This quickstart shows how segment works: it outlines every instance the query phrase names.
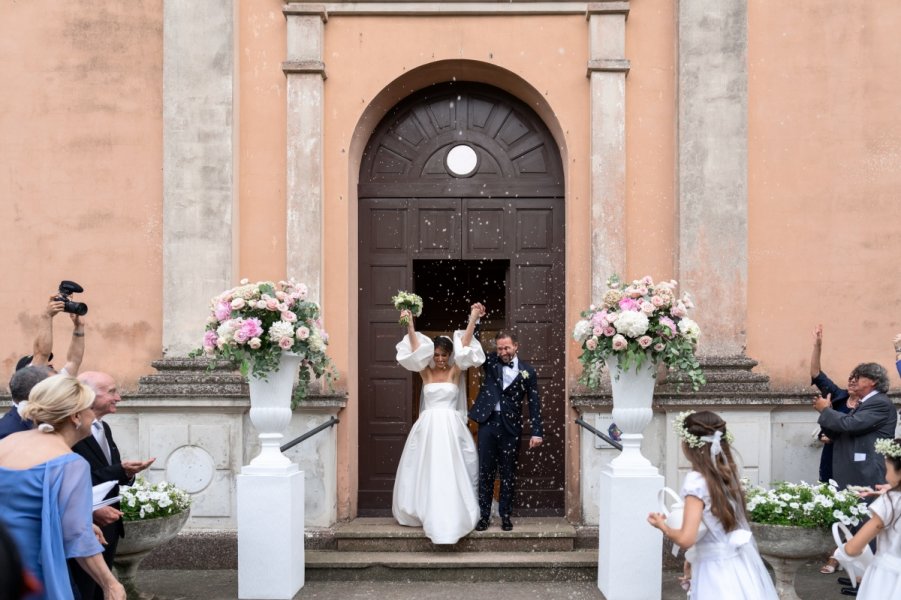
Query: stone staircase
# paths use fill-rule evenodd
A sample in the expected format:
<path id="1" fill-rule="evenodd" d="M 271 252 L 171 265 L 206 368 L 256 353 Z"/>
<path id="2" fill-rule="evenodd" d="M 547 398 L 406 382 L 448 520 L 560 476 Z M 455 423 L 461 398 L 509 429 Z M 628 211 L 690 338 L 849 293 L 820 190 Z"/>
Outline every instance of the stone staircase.
<path id="1" fill-rule="evenodd" d="M 497 521 L 484 532 L 473 532 L 454 545 L 433 545 L 420 528 L 401 527 L 390 517 L 379 518 L 360 518 L 337 526 L 330 548 L 306 549 L 306 578 L 310 581 L 454 581 L 458 582 L 503 581 L 594 581 L 597 576 L 597 535 L 582 535 L 563 518 L 514 518 L 514 531 L 502 532 Z"/>

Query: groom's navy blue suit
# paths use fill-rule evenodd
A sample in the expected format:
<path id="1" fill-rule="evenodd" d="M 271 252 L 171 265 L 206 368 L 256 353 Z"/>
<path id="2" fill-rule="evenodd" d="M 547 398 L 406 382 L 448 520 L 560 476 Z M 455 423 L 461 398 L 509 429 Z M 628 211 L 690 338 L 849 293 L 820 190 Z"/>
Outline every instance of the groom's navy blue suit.
<path id="1" fill-rule="evenodd" d="M 518 359 L 517 373 L 511 384 L 505 390 L 502 370 L 506 368 L 496 353 L 489 353 L 482 367 L 484 373 L 478 396 L 469 413 L 469 418 L 479 423 L 478 442 L 479 466 L 479 506 L 482 519 L 489 519 L 496 471 L 500 471 L 501 487 L 499 510 L 501 517 L 510 518 L 512 511 L 519 443 L 523 428 L 523 417 L 522 410 L 523 398 L 527 398 L 531 425 L 531 436 L 543 438 L 540 401 L 536 371 L 528 364 Z M 500 403 L 500 411 L 495 410 Z"/>

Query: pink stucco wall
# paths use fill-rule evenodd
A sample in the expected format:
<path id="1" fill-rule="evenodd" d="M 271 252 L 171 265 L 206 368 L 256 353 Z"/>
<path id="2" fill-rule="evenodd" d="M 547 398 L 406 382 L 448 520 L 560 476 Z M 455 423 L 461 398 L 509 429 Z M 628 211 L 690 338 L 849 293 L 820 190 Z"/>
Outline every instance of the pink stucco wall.
<path id="1" fill-rule="evenodd" d="M 761 362 L 760 366 L 778 387 L 806 386 L 813 327 L 819 322 L 825 326 L 824 369 L 839 381 L 860 361 L 875 361 L 893 369 L 892 336 L 901 330 L 901 226 L 901 199 L 901 124 L 897 112 L 901 81 L 896 75 L 901 54 L 901 6 L 883 2 L 879 11 L 869 2 L 858 0 L 841 3 L 749 3 L 749 283 L 748 354 Z M 891 374 L 892 385 L 898 386 L 897 374 Z"/>
<path id="2" fill-rule="evenodd" d="M 60 2 L 49 0 L 0 3 L 0 147 L 0 275 L 0 304 L 3 325 L 0 329 L 0 379 L 4 386 L 18 357 L 30 351 L 39 312 L 62 278 L 75 280 L 87 289 L 81 299 L 88 304 L 85 368 L 108 370 L 130 387 L 161 353 L 162 45 L 162 0 Z M 63 314 L 56 319 L 55 342 L 56 366 L 62 366 L 72 326 Z"/>

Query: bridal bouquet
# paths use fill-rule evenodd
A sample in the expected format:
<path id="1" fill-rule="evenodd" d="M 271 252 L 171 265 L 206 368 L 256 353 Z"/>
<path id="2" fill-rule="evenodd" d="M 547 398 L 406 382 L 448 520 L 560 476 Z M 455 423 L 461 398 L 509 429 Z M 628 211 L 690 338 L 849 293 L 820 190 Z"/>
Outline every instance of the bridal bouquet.
<path id="1" fill-rule="evenodd" d="M 829 528 L 836 520 L 848 526 L 856 526 L 867 514 L 867 507 L 853 491 L 839 490 L 836 481 L 830 480 L 829 482 L 813 485 L 802 482 L 798 484 L 784 482 L 776 483 L 773 488 L 768 490 L 761 486 L 749 487 L 745 486 L 748 519 L 753 522 L 770 525 L 795 526 L 810 528 Z"/>
<path id="2" fill-rule="evenodd" d="M 600 305 L 591 305 L 587 311 L 581 313 L 582 319 L 576 323 L 573 334 L 575 340 L 581 344 L 583 351 L 579 359 L 584 368 L 579 382 L 590 388 L 597 388 L 601 383 L 602 367 L 609 356 L 617 354 L 621 368 L 639 367 L 645 360 L 662 361 L 671 370 L 686 375 L 695 391 L 706 382 L 695 355 L 695 350 L 700 334 L 699 324 L 686 316 L 693 305 L 687 292 L 678 297 L 674 280 L 656 283 L 648 276 L 627 284 L 614 275 L 607 280 L 607 288 Z"/>
<path id="3" fill-rule="evenodd" d="M 121 500 L 120 507 L 125 521 L 131 521 L 144 520 L 169 516 L 177 514 L 189 509 L 191 504 L 191 496 L 184 491 L 164 481 L 156 484 L 150 484 L 142 477 L 138 477 L 133 486 L 122 486 L 120 490 Z"/>
<path id="4" fill-rule="evenodd" d="M 326 352 L 329 337 L 322 327 L 319 305 L 307 299 L 307 287 L 292 280 L 275 283 L 268 281 L 252 283 L 243 278 L 239 286 L 226 291 L 211 299 L 211 313 L 208 318 L 203 343 L 203 352 L 212 357 L 238 363 L 245 378 L 251 372 L 257 376 L 264 376 L 278 367 L 280 355 L 284 350 L 302 356 L 298 384 L 294 391 L 295 404 L 306 396 L 311 378 L 332 377 L 334 368 Z"/>
<path id="5" fill-rule="evenodd" d="M 414 317 L 420 317 L 423 307 L 423 301 L 421 297 L 412 293 L 398 290 L 398 294 L 391 298 L 396 309 L 400 311 L 409 310 Z M 399 320 L 399 324 L 406 326 L 410 323 L 404 315 Z"/>

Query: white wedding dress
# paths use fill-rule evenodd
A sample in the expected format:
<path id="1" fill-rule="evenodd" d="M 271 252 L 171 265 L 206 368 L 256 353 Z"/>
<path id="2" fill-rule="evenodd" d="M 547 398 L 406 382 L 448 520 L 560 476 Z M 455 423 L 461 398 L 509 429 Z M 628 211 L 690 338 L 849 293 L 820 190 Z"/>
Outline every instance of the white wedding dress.
<path id="1" fill-rule="evenodd" d="M 398 523 L 405 526 L 422 527 L 426 536 L 435 544 L 453 544 L 474 529 L 479 517 L 476 489 L 478 474 L 478 454 L 466 421 L 466 395 L 461 383 L 425 383 L 422 393 L 419 417 L 409 433 L 398 467 L 393 496 L 392 512 Z M 411 352 L 407 336 L 397 345 L 397 361 L 408 370 L 419 372 L 429 364 L 434 351 L 433 342 L 418 333 L 419 344 L 416 352 Z M 462 345 L 462 331 L 454 335 L 454 360 L 462 370 L 483 364 L 486 356 L 475 339 L 467 348 Z"/>

